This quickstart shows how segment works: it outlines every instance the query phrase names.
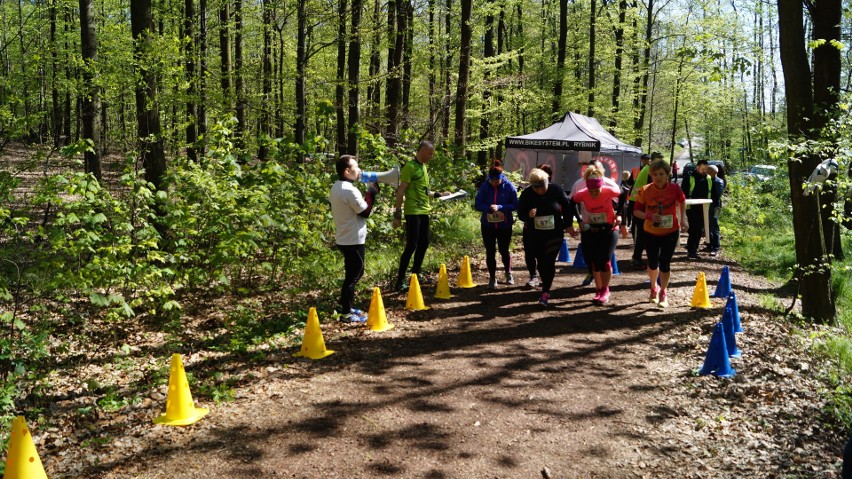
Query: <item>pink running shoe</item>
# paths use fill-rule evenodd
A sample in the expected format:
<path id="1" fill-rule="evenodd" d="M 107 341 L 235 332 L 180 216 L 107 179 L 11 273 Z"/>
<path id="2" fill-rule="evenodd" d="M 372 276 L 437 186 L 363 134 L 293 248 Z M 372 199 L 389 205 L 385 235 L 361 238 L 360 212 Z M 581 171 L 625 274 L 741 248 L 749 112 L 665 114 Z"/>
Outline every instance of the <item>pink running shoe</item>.
<path id="1" fill-rule="evenodd" d="M 659 295 L 659 304 L 658 302 L 659 307 L 664 308 L 668 307 L 667 295 L 667 291 L 665 289 L 661 289 Z"/>
<path id="2" fill-rule="evenodd" d="M 594 291 L 596 291 L 594 296 L 592 300 L 594 303 L 598 303 L 600 302 L 600 298 L 603 293 L 603 290 L 601 289 L 597 289 Z"/>
<path id="3" fill-rule="evenodd" d="M 603 289 L 599 298 L 599 301 L 601 305 L 608 303 L 608 302 L 610 298 L 610 292 L 608 287 L 607 287 Z"/>
<path id="4" fill-rule="evenodd" d="M 651 287 L 650 293 L 649 302 L 656 304 L 658 303 L 658 291 L 655 287 Z"/>

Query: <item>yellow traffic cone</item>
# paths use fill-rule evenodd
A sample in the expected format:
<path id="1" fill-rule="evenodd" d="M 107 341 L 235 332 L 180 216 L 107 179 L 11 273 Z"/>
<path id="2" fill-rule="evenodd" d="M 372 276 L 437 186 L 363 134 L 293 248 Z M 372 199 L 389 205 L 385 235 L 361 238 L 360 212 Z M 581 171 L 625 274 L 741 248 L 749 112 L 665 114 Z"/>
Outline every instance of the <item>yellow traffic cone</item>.
<path id="1" fill-rule="evenodd" d="M 446 268 L 445 264 L 441 264 L 440 267 L 436 291 L 435 298 L 442 299 L 448 299 L 452 297 L 450 290 Z"/>
<path id="2" fill-rule="evenodd" d="M 378 287 L 374 287 L 373 294 L 369 309 L 367 323 L 366 323 L 370 330 L 375 331 L 385 331 L 393 328 L 395 326 L 387 323 L 386 314 L 380 290 Z"/>
<path id="3" fill-rule="evenodd" d="M 424 303 L 423 298 L 418 279 L 416 274 L 411 274 L 409 286 L 409 290 L 406 303 L 406 309 L 411 310 L 425 310 L 429 309 Z"/>
<path id="4" fill-rule="evenodd" d="M 19 416 L 13 419 L 10 433 L 10 437 L 5 468 L 4 479 L 48 479 L 28 428 L 24 417 Z"/>
<path id="5" fill-rule="evenodd" d="M 309 310 L 308 320 L 306 326 L 300 351 L 292 356 L 297 357 L 306 357 L 312 359 L 321 359 L 334 353 L 334 351 L 326 349 L 323 336 L 320 327 L 317 313 L 315 307 L 311 307 Z"/>
<path id="6" fill-rule="evenodd" d="M 697 281 L 693 296 L 691 302 L 691 307 L 700 308 L 709 308 L 711 305 L 704 272 L 700 272 Z"/>
<path id="7" fill-rule="evenodd" d="M 180 354 L 173 354 L 171 358 L 170 374 L 168 386 L 168 391 L 166 409 L 166 413 L 154 419 L 154 424 L 159 424 L 175 426 L 183 426 L 192 424 L 196 422 L 208 413 L 210 409 L 202 408 L 195 408 Z"/>
<path id="8" fill-rule="evenodd" d="M 461 288 L 472 288 L 478 286 L 474 283 L 473 283 L 469 259 L 468 255 L 464 257 L 462 265 L 461 270 L 457 279 L 457 286 Z"/>

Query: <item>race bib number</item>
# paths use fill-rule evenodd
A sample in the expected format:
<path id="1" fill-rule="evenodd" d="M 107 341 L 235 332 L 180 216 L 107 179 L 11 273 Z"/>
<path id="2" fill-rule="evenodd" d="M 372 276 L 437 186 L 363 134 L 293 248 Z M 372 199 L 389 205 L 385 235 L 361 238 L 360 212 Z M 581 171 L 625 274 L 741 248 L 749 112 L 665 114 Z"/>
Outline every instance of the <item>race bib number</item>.
<path id="1" fill-rule="evenodd" d="M 546 216 L 535 217 L 534 220 L 535 230 L 555 230 L 555 215 L 548 215 Z"/>
<path id="2" fill-rule="evenodd" d="M 505 221 L 505 217 L 504 213 L 500 211 L 495 211 L 497 212 L 491 212 L 487 213 L 486 217 L 488 222 L 491 223 L 501 223 Z"/>
<path id="3" fill-rule="evenodd" d="M 607 223 L 606 222 L 606 213 L 589 213 L 588 215 L 589 219 L 589 223 L 594 225 Z"/>
<path id="4" fill-rule="evenodd" d="M 658 228 L 669 229 L 673 227 L 673 222 L 674 216 L 670 214 L 671 215 L 654 215 L 653 226 Z"/>

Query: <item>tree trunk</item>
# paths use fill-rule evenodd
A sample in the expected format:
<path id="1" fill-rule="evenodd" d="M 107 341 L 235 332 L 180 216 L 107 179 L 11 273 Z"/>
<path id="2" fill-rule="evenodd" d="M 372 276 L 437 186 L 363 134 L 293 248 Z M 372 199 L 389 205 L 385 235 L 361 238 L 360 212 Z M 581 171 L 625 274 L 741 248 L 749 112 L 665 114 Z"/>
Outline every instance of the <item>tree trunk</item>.
<path id="1" fill-rule="evenodd" d="M 588 75 L 588 116 L 594 117 L 595 113 L 595 99 L 596 77 L 596 18 L 597 0 L 591 0 L 590 5 L 589 43 Z"/>
<path id="2" fill-rule="evenodd" d="M 198 135 L 203 138 L 206 138 L 207 126 L 207 108 L 206 110 L 207 96 L 206 81 L 208 74 L 207 53 L 208 55 L 207 38 L 207 24 L 206 20 L 207 12 L 207 0 L 199 0 L 199 47 L 200 69 L 198 79 L 198 86 L 199 98 L 197 112 Z M 196 141 L 197 145 L 197 154 L 203 156 L 206 152 L 203 139 L 202 141 Z"/>
<path id="3" fill-rule="evenodd" d="M 648 88 L 650 69 L 651 46 L 653 29 L 654 14 L 653 12 L 654 0 L 648 0 L 644 47 L 642 67 L 642 74 L 641 87 L 638 93 L 639 97 L 639 113 L 634 124 L 634 130 L 636 133 L 636 138 L 634 145 L 641 146 L 641 133 L 644 125 L 647 108 Z M 649 134 L 649 148 L 650 146 L 650 132 Z"/>
<path id="4" fill-rule="evenodd" d="M 431 138 L 435 137 L 435 129 L 437 114 L 437 103 L 435 100 L 437 92 L 437 79 L 435 70 L 437 65 L 436 54 L 437 44 L 435 40 L 435 11 L 437 7 L 435 0 L 428 0 L 428 9 L 429 13 L 428 20 L 428 35 L 429 61 L 428 76 L 429 94 L 428 98 L 429 102 L 429 119 L 427 131 L 427 136 Z"/>
<path id="5" fill-rule="evenodd" d="M 815 222 L 821 222 L 820 210 L 816 195 L 803 196 L 803 179 L 808 177 L 820 160 L 814 154 L 788 161 L 797 263 L 803 315 L 819 322 L 827 323 L 835 320 L 836 310 L 832 292 L 832 277 L 827 255 L 828 249 L 822 227 L 816 227 Z M 780 56 L 785 80 L 788 134 L 794 139 L 813 136 L 814 95 L 810 81 L 810 67 L 805 46 L 806 39 L 804 29 L 803 6 L 801 0 L 778 0 Z M 815 69 L 817 56 L 815 51 Z"/>
<path id="6" fill-rule="evenodd" d="M 491 73 L 489 59 L 495 56 L 494 43 L 494 18 L 492 12 L 493 0 L 488 0 L 488 13 L 485 20 L 485 30 L 483 55 L 485 70 L 483 74 L 482 109 L 480 120 L 480 133 L 479 138 L 484 146 L 489 135 L 489 116 L 491 92 L 489 84 Z M 478 163 L 482 166 L 486 166 L 489 159 L 490 152 L 483 147 L 478 153 Z"/>
<path id="7" fill-rule="evenodd" d="M 306 107 L 305 88 L 306 80 L 305 76 L 306 72 L 307 54 L 306 50 L 307 36 L 307 21 L 306 4 L 307 0 L 298 0 L 297 14 L 298 24 L 296 66 L 295 93 L 295 105 L 296 103 L 294 134 L 294 141 L 299 145 L 304 144 L 306 133 L 306 123 L 305 125 Z"/>
<path id="8" fill-rule="evenodd" d="M 195 70 L 196 63 L 194 51 L 195 44 L 194 27 L 195 18 L 194 5 L 194 0 L 185 0 L 184 23 L 184 33 L 185 39 L 183 44 L 184 50 L 184 62 L 187 80 L 187 99 L 186 108 L 187 124 L 185 129 L 187 148 L 187 157 L 192 161 L 197 161 L 197 156 L 195 145 L 197 138 L 196 119 L 195 86 L 197 80 Z"/>
<path id="9" fill-rule="evenodd" d="M 813 40 L 822 40 L 826 42 L 814 47 L 812 60 L 814 65 L 813 76 L 814 122 L 815 134 L 829 135 L 821 131 L 828 125 L 836 110 L 839 98 L 841 71 L 841 51 L 831 43 L 834 42 L 841 43 L 842 0 L 822 0 L 814 4 L 811 16 L 813 28 Z M 834 259 L 841 260 L 844 256 L 842 249 L 839 224 L 835 221 L 832 207 L 821 209 L 824 236 L 830 253 L 834 255 Z M 826 188 L 821 197 L 822 205 L 834 205 L 835 193 Z M 836 144 L 836 138 L 826 138 Z M 827 157 L 819 157 L 820 162 Z"/>
<path id="10" fill-rule="evenodd" d="M 641 83 L 643 74 L 648 74 L 640 69 L 641 63 L 640 58 L 640 52 L 639 48 L 635 48 L 631 56 L 631 71 L 633 75 L 632 86 L 632 110 L 634 122 L 633 126 L 634 130 L 633 145 L 638 147 L 642 147 L 642 136 L 641 131 L 642 125 L 640 124 L 638 128 L 636 124 L 639 118 L 640 111 Z M 634 15 L 633 22 L 633 31 L 638 33 L 638 22 Z"/>
<path id="11" fill-rule="evenodd" d="M 222 92 L 224 109 L 226 111 L 230 111 L 232 107 L 231 98 L 231 58 L 230 33 L 229 29 L 230 21 L 230 13 L 229 4 L 230 0 L 221 0 L 222 2 L 219 11 L 219 21 L 220 25 L 219 30 L 220 56 L 220 83 Z"/>
<path id="12" fill-rule="evenodd" d="M 276 137 L 282 137 L 284 134 L 284 121 L 282 112 L 284 101 L 284 90 L 285 86 L 284 69 L 284 51 L 285 43 L 283 33 L 283 25 L 279 25 L 276 20 L 275 25 L 278 43 L 277 48 L 277 59 L 276 70 L 277 74 L 276 83 L 277 84 L 276 93 L 275 123 L 276 127 Z"/>
<path id="13" fill-rule="evenodd" d="M 57 77 L 59 69 L 58 48 L 56 35 L 57 25 L 57 0 L 51 0 L 49 12 L 50 20 L 51 69 L 51 101 L 52 105 L 51 116 L 51 131 L 53 139 L 53 148 L 59 148 L 61 144 L 62 116 Z"/>
<path id="14" fill-rule="evenodd" d="M 409 128 L 410 96 L 412 73 L 413 41 L 413 33 L 414 9 L 410 0 L 406 0 L 403 5 L 405 6 L 404 46 L 402 60 L 403 71 L 402 74 L 402 125 L 405 129 Z"/>
<path id="15" fill-rule="evenodd" d="M 615 54 L 612 95 L 612 111 L 609 123 L 610 130 L 615 130 L 618 123 L 618 117 L 620 105 L 622 66 L 623 61 L 624 25 L 626 20 L 627 0 L 619 0 L 619 18 L 615 33 L 616 50 Z"/>
<path id="16" fill-rule="evenodd" d="M 679 100 L 682 81 L 682 74 L 683 66 L 686 60 L 682 55 L 678 61 L 676 78 L 674 96 L 673 100 L 674 104 L 673 119 L 670 143 L 670 165 L 674 158 L 674 146 L 676 143 L 677 127 L 679 108 Z"/>
<path id="17" fill-rule="evenodd" d="M 452 52 L 451 46 L 448 39 L 443 57 L 443 75 L 444 91 L 442 105 L 442 116 L 441 137 L 447 140 L 449 135 L 450 115 L 450 108 L 452 96 L 451 78 Z M 445 28 L 444 35 L 447 39 L 451 38 L 452 26 L 452 0 L 446 0 L 446 9 L 444 13 L 444 24 Z"/>
<path id="18" fill-rule="evenodd" d="M 472 12 L 472 0 L 461 0 L 460 37 L 460 45 L 459 70 L 457 88 L 456 90 L 455 121 L 454 127 L 455 139 L 454 143 L 458 150 L 459 154 L 464 154 L 466 146 L 466 131 L 465 127 L 470 63 L 470 55 L 472 36 L 471 14 Z"/>
<path id="19" fill-rule="evenodd" d="M 338 0 L 338 21 L 337 44 L 337 62 L 335 92 L 336 132 L 336 139 L 338 156 L 348 153 L 347 143 L 345 110 L 346 92 L 346 52 L 347 42 L 346 31 L 347 9 L 348 0 Z"/>
<path id="20" fill-rule="evenodd" d="M 650 90 L 650 98 L 648 110 L 648 144 L 647 148 L 650 150 L 653 145 L 653 125 L 654 103 L 654 97 L 656 85 L 657 73 L 659 63 L 655 62 L 653 72 L 653 79 L 652 84 Z"/>
<path id="21" fill-rule="evenodd" d="M 269 0 L 263 0 L 262 5 L 263 10 L 262 19 L 263 23 L 262 94 L 262 101 L 260 107 L 260 121 L 258 131 L 258 139 L 259 145 L 258 156 L 260 161 L 266 161 L 268 154 L 268 144 L 271 133 L 271 127 L 270 123 L 271 119 L 270 110 L 273 106 L 272 99 L 272 79 L 273 75 L 272 54 L 272 7 Z"/>
<path id="22" fill-rule="evenodd" d="M 92 140 L 92 149 L 85 152 L 85 172 L 93 174 L 96 178 L 101 179 L 100 146 L 100 133 L 98 112 L 100 108 L 98 88 L 95 82 L 95 74 L 97 66 L 97 44 L 93 0 L 80 0 L 81 46 L 83 62 L 83 82 L 82 111 L 82 138 Z"/>
<path id="23" fill-rule="evenodd" d="M 399 102 L 401 85 L 399 68 L 401 59 L 401 38 L 404 32 L 397 32 L 397 15 L 400 8 L 398 4 L 405 0 L 388 0 L 388 61 L 386 91 L 386 107 L 387 111 L 386 122 L 386 138 L 390 144 L 395 144 L 397 140 L 398 130 Z"/>
<path id="24" fill-rule="evenodd" d="M 351 33 L 348 56 L 348 99 L 349 115 L 347 144 L 351 153 L 357 155 L 358 151 L 357 128 L 360 122 L 360 87 L 361 33 L 361 18 L 363 6 L 362 0 L 352 0 L 351 9 Z"/>
<path id="25" fill-rule="evenodd" d="M 366 94 L 369 103 L 368 110 L 368 115 L 371 119 L 371 123 L 380 117 L 381 105 L 381 81 L 379 78 L 381 67 L 381 54 L 379 48 L 381 41 L 381 31 L 379 27 L 374 27 L 372 40 L 370 48 L 369 73 L 369 81 Z M 374 0 L 372 20 L 374 25 L 379 25 L 380 20 L 381 6 L 380 0 Z M 371 128 L 374 134 L 378 128 Z"/>
<path id="26" fill-rule="evenodd" d="M 518 55 L 518 81 L 517 86 L 522 89 L 525 85 L 524 79 L 525 65 L 525 50 L 523 44 L 518 50 L 517 57 Z M 523 33 L 523 9 L 521 4 L 519 3 L 516 7 L 518 26 L 518 38 L 524 38 Z M 519 115 L 520 121 L 520 131 L 526 131 L 526 111 L 522 110 Z"/>
<path id="27" fill-rule="evenodd" d="M 151 51 L 152 43 L 151 35 L 153 27 L 151 5 L 151 0 L 131 0 L 131 20 L 132 36 L 134 40 L 134 58 L 140 79 L 135 85 L 135 96 L 137 112 L 137 132 L 140 143 L 139 147 L 146 180 L 154 185 L 155 189 L 159 191 L 164 189 L 163 181 L 166 170 L 165 156 L 161 134 L 160 119 L 157 101 L 157 81 L 155 73 L 146 63 L 148 58 L 153 56 Z"/>
<path id="28" fill-rule="evenodd" d="M 70 141 L 71 137 L 72 109 L 71 89 L 66 87 L 63 108 L 63 145 L 68 145 Z M 65 35 L 64 50 L 66 52 L 65 73 L 66 81 L 70 81 L 73 77 L 71 67 L 72 63 L 71 58 L 66 57 L 71 50 L 69 44 L 71 21 L 71 7 L 66 3 L 64 15 L 64 31 Z"/>
<path id="29" fill-rule="evenodd" d="M 24 29 L 24 16 L 22 6 L 23 0 L 18 0 L 18 31 L 17 35 L 19 40 L 20 56 L 20 64 L 21 70 L 19 80 L 19 85 L 21 89 L 21 97 L 23 101 L 24 108 L 23 117 L 26 127 L 26 132 L 28 141 L 33 141 L 30 114 L 31 110 L 29 91 L 29 82 L 27 66 L 27 62 L 25 58 L 27 54 L 27 50 L 25 42 L 26 35 Z M 92 25 L 92 37 L 94 42 L 94 12 L 93 7 L 90 7 L 90 21 Z M 92 138 L 97 144 L 99 139 Z"/>
<path id="30" fill-rule="evenodd" d="M 556 73 L 556 78 L 554 83 L 552 109 L 552 113 L 556 118 L 563 114 L 561 104 L 563 89 L 568 25 L 567 13 L 568 11 L 568 0 L 560 0 L 559 27 L 557 51 Z"/>
<path id="31" fill-rule="evenodd" d="M 245 146 L 245 137 L 247 129 L 246 122 L 246 113 L 247 103 L 244 82 L 243 57 L 243 9 L 242 0 L 234 0 L 234 72 L 236 104 L 236 116 L 237 120 L 236 137 L 236 145 L 241 148 Z"/>

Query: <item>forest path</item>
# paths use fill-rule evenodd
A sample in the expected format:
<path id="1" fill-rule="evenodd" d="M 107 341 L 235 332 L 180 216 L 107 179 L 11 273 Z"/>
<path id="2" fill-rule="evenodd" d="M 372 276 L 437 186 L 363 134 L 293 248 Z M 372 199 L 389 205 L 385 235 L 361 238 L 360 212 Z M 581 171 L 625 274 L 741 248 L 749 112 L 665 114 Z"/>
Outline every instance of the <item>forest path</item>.
<path id="1" fill-rule="evenodd" d="M 517 284 L 487 291 L 481 269 L 474 263 L 474 278 L 481 286 L 463 291 L 453 287 L 454 299 L 436 301 L 428 277 L 423 288 L 429 311 L 405 312 L 404 297 L 384 294 L 384 304 L 394 329 L 376 334 L 361 327 L 324 323 L 325 345 L 337 353 L 318 361 L 291 359 L 291 351 L 280 351 L 263 365 L 246 364 L 256 379 L 238 390 L 237 400 L 212 407 L 209 415 L 185 429 L 143 425 L 144 431 L 104 446 L 96 463 L 71 472 L 82 456 L 72 454 L 51 464 L 50 477 L 239 478 L 252 477 L 345 478 L 401 477 L 410 478 L 603 478 L 774 477 L 773 471 L 807 471 L 802 477 L 833 477 L 840 438 L 820 427 L 820 402 L 807 392 L 820 387 L 804 375 L 791 383 L 793 372 L 807 372 L 805 356 L 794 337 L 760 305 L 764 297 L 780 296 L 781 289 L 745 274 L 722 256 L 685 263 L 683 249 L 677 251 L 667 310 L 648 303 L 647 273 L 627 267 L 632 242 L 623 240 L 618 252 L 622 273 L 614 277 L 610 305 L 592 305 L 593 288 L 578 286 L 586 271 L 562 264 L 553 289 L 553 307 L 544 311 L 536 302 L 539 292 L 525 289 L 526 271 L 515 269 Z M 733 380 L 695 376 L 692 371 L 702 365 L 713 324 L 720 320 L 725 301 L 713 298 L 711 309 L 689 308 L 699 272 L 705 272 L 711 295 L 724 265 L 729 265 L 746 332 L 738 337 L 744 357 L 733 362 L 739 373 Z"/>

